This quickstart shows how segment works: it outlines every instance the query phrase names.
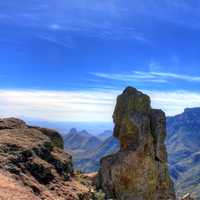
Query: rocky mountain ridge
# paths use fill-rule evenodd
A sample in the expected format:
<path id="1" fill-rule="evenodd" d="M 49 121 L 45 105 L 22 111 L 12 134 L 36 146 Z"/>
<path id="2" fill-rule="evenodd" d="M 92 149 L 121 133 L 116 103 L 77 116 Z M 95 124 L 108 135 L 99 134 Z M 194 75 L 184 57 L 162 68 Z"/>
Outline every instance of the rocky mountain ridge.
<path id="1" fill-rule="evenodd" d="M 74 150 L 72 151 L 81 150 L 88 151 L 92 150 L 97 146 L 101 144 L 101 140 L 99 138 L 92 135 L 86 131 L 85 130 L 81 131 L 77 131 L 77 129 L 73 128 L 72 128 L 67 135 L 64 135 L 63 138 L 65 145 L 65 149 Z"/>
<path id="2" fill-rule="evenodd" d="M 199 178 L 200 170 L 199 165 L 200 167 L 200 108 L 191 108 L 186 110 L 181 114 L 177 115 L 173 117 L 169 117 L 167 121 L 168 133 L 167 144 L 169 156 L 169 160 L 171 175 L 175 183 L 175 186 L 178 196 L 182 196 L 185 192 L 191 193 L 191 196 L 197 199 L 200 199 L 200 189 L 199 182 L 200 184 Z"/>
<path id="3" fill-rule="evenodd" d="M 36 127 L 30 127 L 20 120 L 13 118 L 9 118 L 5 119 L 0 119 L 0 194 L 0 199 L 7 200 L 28 200 L 26 199 L 37 200 L 41 199 L 46 200 L 80 200 L 78 199 L 88 200 L 90 195 L 89 188 L 77 181 L 74 174 L 71 155 L 63 151 L 63 141 L 60 135 L 56 131 L 48 129 Z"/>

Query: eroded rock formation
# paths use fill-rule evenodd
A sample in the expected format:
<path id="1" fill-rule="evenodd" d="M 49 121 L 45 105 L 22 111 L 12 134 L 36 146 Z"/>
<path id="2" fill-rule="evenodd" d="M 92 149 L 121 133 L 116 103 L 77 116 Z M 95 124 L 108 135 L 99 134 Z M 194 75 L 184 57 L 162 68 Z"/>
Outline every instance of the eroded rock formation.
<path id="1" fill-rule="evenodd" d="M 63 142 L 60 136 L 56 131 L 48 129 L 27 126 L 23 121 L 13 118 L 6 119 L 0 119 L 0 199 L 6 200 L 10 199 L 23 200 L 41 200 L 39 199 L 47 200 L 89 200 L 89 189 L 76 180 L 73 170 L 71 154 L 70 155 L 62 150 Z"/>
<path id="2" fill-rule="evenodd" d="M 162 200 L 175 199 L 175 193 L 173 188 L 173 184 L 169 176 L 167 162 L 167 155 L 165 145 L 164 143 L 166 134 L 166 129 L 165 114 L 160 110 L 151 109 L 150 98 L 146 95 L 129 86 L 117 99 L 117 102 L 113 117 L 115 125 L 114 132 L 114 136 L 119 139 L 121 147 L 118 153 L 106 157 L 101 160 L 98 182 L 100 188 L 102 188 L 106 194 L 107 198 L 110 198 L 120 200 Z"/>

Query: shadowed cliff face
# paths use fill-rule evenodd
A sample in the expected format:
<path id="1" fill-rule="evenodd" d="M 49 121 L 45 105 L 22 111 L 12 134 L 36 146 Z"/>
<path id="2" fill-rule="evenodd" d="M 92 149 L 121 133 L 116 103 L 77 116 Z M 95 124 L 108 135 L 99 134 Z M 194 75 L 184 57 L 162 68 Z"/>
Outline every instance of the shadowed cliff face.
<path id="1" fill-rule="evenodd" d="M 105 192 L 108 198 L 114 198 L 120 200 L 160 200 L 175 199 L 175 195 L 172 182 L 168 174 L 167 157 L 166 149 L 164 144 L 166 132 L 166 123 L 165 114 L 160 110 L 151 109 L 150 102 L 150 98 L 146 95 L 138 91 L 134 88 L 129 87 L 117 98 L 117 102 L 113 117 L 115 125 L 114 132 L 114 136 L 120 140 L 120 151 L 116 154 L 105 157 L 101 161 L 99 173 L 99 185 Z"/>

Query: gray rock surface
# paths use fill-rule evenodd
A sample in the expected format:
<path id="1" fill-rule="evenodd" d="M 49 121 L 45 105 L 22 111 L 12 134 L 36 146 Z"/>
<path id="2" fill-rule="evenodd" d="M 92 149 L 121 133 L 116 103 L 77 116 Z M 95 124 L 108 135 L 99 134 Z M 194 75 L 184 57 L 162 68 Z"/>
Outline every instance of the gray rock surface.
<path id="1" fill-rule="evenodd" d="M 119 200 L 162 200 L 175 199 L 175 194 L 172 181 L 169 176 L 167 162 L 167 156 L 166 149 L 164 144 L 166 132 L 165 114 L 160 110 L 151 109 L 150 102 L 150 98 L 146 95 L 129 86 L 117 99 L 117 102 L 113 117 L 115 125 L 114 132 L 114 136 L 119 139 L 121 148 L 118 153 L 106 157 L 101 160 L 98 181 L 98 186 L 103 189 L 106 194 L 107 198 L 111 198 Z"/>

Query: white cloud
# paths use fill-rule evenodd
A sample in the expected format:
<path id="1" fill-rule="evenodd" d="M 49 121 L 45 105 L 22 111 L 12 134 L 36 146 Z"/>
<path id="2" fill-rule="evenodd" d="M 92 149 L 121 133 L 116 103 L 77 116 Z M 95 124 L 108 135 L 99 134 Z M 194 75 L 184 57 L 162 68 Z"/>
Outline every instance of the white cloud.
<path id="1" fill-rule="evenodd" d="M 2 117 L 10 116 L 23 117 L 33 118 L 37 119 L 57 121 L 111 121 L 111 116 L 112 110 L 114 106 L 115 96 L 116 96 L 115 92 L 110 93 L 110 91 L 72 91 L 63 91 L 59 92 L 55 91 L 45 91 L 33 90 L 28 91 L 18 90 L 19 91 L 11 90 L 0 90 L 0 113 Z"/>
<path id="2" fill-rule="evenodd" d="M 143 91 L 146 93 L 151 97 L 152 103 L 152 107 L 162 109 L 168 116 L 172 116 L 183 112 L 185 108 L 198 107 L 200 107 L 200 92 L 193 92 L 181 90 L 177 90 L 179 91 Z"/>
<path id="3" fill-rule="evenodd" d="M 200 82 L 200 76 L 193 76 L 189 75 L 179 74 L 164 72 L 149 72 L 137 71 L 133 71 L 129 73 L 114 73 L 110 74 L 106 73 L 90 73 L 100 78 L 122 81 L 135 82 L 151 82 L 166 83 L 170 80 L 173 79 L 182 81 L 193 82 Z"/>
<path id="4" fill-rule="evenodd" d="M 166 83 L 166 80 L 162 79 L 157 79 L 155 76 L 148 73 L 138 72 L 140 71 L 135 71 L 131 73 L 119 73 L 121 74 L 114 73 L 110 74 L 104 73 L 91 73 L 91 74 L 100 78 L 108 79 L 113 80 L 128 82 L 151 82 Z"/>
<path id="5" fill-rule="evenodd" d="M 151 72 L 149 73 L 157 77 L 168 78 L 176 79 L 192 82 L 200 82 L 200 76 L 196 76 L 184 75 L 172 73 L 158 72 Z"/>
<path id="6" fill-rule="evenodd" d="M 90 122 L 99 121 L 112 121 L 112 114 L 114 109 L 116 97 L 121 91 L 114 90 L 108 89 L 109 90 L 88 91 L 53 91 L 31 90 L 0 90 L 0 117 L 9 117 L 11 116 L 23 118 L 31 118 L 39 120 L 58 121 L 86 121 Z M 152 107 L 163 109 L 167 115 L 174 115 L 180 113 L 187 107 L 200 107 L 200 93 L 185 91 L 162 92 L 160 91 L 143 91 L 152 97 Z"/>

